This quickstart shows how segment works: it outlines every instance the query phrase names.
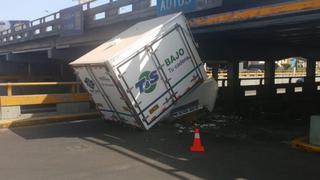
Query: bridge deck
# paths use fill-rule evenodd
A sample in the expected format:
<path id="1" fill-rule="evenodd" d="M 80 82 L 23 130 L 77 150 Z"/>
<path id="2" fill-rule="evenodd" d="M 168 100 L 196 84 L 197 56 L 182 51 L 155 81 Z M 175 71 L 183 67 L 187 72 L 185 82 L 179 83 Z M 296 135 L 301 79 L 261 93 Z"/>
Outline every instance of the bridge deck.
<path id="1" fill-rule="evenodd" d="M 76 34 L 69 36 L 63 28 L 63 15 L 65 10 L 31 21 L 29 26 L 22 25 L 0 33 L 0 54 L 6 55 L 8 53 L 23 53 L 43 51 L 50 51 L 49 54 L 56 54 L 50 49 L 63 49 L 73 47 L 96 45 L 105 41 L 137 22 L 142 20 L 155 17 L 157 13 L 156 7 L 152 4 L 150 0 L 131 0 L 127 1 L 118 1 L 95 7 L 90 3 L 86 3 L 80 7 L 72 7 L 79 9 L 81 26 L 79 32 L 82 35 L 76 35 L 77 31 L 72 32 Z M 319 19 L 319 13 L 314 11 L 320 10 L 320 2 L 316 0 L 304 0 L 302 1 L 292 1 L 253 8 L 235 10 L 219 14 L 219 7 L 216 7 L 217 3 L 213 3 L 209 0 L 206 8 L 202 7 L 198 8 L 199 10 L 185 14 L 190 18 L 190 24 L 195 33 L 210 33 L 218 31 L 223 32 L 233 29 L 250 29 L 255 32 L 254 27 L 261 27 L 287 24 L 294 22 L 310 22 Z M 132 10 L 122 14 L 119 9 L 127 6 L 132 5 Z M 242 21 L 241 25 L 233 23 Z M 228 5 L 229 1 L 223 2 Z M 273 1 L 266 1 L 265 4 Z"/>

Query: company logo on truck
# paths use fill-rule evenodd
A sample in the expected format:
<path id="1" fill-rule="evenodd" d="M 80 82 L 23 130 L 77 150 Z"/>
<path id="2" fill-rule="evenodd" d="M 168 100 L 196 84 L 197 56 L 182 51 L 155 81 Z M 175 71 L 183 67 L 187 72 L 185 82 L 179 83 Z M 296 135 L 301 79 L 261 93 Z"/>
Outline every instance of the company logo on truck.
<path id="1" fill-rule="evenodd" d="M 165 62 L 166 66 L 169 66 L 174 63 L 182 57 L 185 53 L 184 49 L 182 48 L 181 48 L 175 52 L 175 54 L 170 56 L 169 58 L 165 59 Z"/>
<path id="2" fill-rule="evenodd" d="M 159 78 L 157 71 L 156 70 L 154 71 L 146 71 L 140 74 L 142 75 L 139 76 L 139 80 L 135 85 L 136 89 L 139 89 L 139 92 L 142 93 L 150 93 L 154 91 L 157 85 L 157 80 L 158 82 Z"/>
<path id="3" fill-rule="evenodd" d="M 190 57 L 183 48 L 181 48 L 177 50 L 172 55 L 164 60 L 165 62 L 165 64 L 168 69 L 169 73 L 172 73 L 179 68 L 184 64 L 190 60 L 191 59 Z"/>
<path id="4" fill-rule="evenodd" d="M 85 81 L 85 83 L 89 88 L 94 89 L 95 87 L 95 86 L 94 82 L 90 79 L 89 78 L 85 78 L 84 83 Z"/>

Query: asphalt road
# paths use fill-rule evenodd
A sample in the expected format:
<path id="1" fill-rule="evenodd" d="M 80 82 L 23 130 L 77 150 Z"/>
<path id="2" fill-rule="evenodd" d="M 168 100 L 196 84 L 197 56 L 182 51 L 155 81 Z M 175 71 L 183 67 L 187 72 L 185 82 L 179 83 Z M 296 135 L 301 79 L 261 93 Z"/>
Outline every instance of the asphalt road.
<path id="1" fill-rule="evenodd" d="M 286 139 L 278 138 L 262 138 L 258 127 L 254 133 L 237 133 L 242 131 L 235 131 L 231 129 L 222 131 L 204 131 L 201 135 L 203 143 L 206 148 L 206 153 L 192 153 L 188 151 L 193 139 L 193 133 L 178 133 L 177 126 L 170 124 L 164 124 L 156 127 L 147 132 L 140 131 L 110 123 L 106 123 L 100 120 L 93 120 L 84 122 L 64 123 L 11 129 L 7 130 L 0 130 L 0 179 L 42 180 L 61 179 L 110 179 L 114 180 L 119 179 L 201 179 L 228 180 L 274 180 L 278 179 L 303 180 L 320 180 L 320 155 L 316 154 L 301 152 L 290 148 Z"/>

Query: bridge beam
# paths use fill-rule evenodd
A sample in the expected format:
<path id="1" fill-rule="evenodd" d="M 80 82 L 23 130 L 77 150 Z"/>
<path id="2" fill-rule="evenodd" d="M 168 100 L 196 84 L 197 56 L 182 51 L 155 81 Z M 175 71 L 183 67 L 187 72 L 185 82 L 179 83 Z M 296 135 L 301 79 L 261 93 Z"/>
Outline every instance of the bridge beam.
<path id="1" fill-rule="evenodd" d="M 57 49 L 53 48 L 48 50 L 48 59 L 60 60 L 69 62 L 74 60 L 80 57 L 91 50 L 94 47 L 88 46 L 84 46 L 86 47 L 75 47 L 71 48 Z"/>
<path id="2" fill-rule="evenodd" d="M 48 59 L 45 51 L 40 51 L 42 52 L 23 53 L 9 53 L 5 55 L 5 59 L 6 61 L 17 62 L 44 62 Z"/>
<path id="3" fill-rule="evenodd" d="M 6 59 L 6 54 L 1 54 L 0 57 L 0 61 L 5 61 Z"/>
<path id="4" fill-rule="evenodd" d="M 20 61 L 24 59 L 25 58 L 21 55 L 19 54 L 15 54 L 9 53 L 7 54 L 6 55 L 6 61 Z"/>

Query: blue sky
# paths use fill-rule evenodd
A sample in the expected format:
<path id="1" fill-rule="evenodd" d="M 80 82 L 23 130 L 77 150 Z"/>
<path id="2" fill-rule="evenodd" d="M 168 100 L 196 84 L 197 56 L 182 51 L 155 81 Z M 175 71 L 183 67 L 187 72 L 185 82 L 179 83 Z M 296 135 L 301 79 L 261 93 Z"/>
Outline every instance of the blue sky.
<path id="1" fill-rule="evenodd" d="M 1 9 L 0 12 L 0 20 L 33 20 L 60 10 L 77 4 L 78 3 L 71 0 L 0 0 Z"/>

